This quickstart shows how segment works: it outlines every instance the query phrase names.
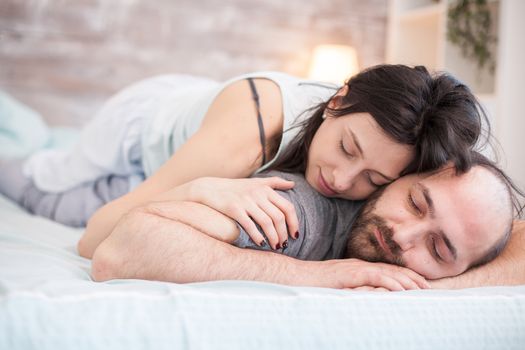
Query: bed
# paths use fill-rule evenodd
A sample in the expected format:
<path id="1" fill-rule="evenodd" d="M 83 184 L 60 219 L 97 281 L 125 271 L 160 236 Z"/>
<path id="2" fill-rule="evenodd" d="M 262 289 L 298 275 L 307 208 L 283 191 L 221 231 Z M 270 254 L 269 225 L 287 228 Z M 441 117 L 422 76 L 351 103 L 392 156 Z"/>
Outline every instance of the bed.
<path id="1" fill-rule="evenodd" d="M 27 213 L 5 198 L 0 196 L 0 349 L 168 349 L 251 349 L 295 349 L 363 349 L 386 348 L 421 349 L 439 348 L 454 349 L 523 349 L 525 345 L 525 286 L 480 288 L 457 291 L 432 290 L 389 293 L 344 291 L 319 288 L 292 287 L 248 281 L 222 281 L 188 284 L 180 284 L 134 280 L 118 280 L 101 283 L 93 282 L 90 277 L 90 261 L 79 256 L 75 246 L 82 232 Z"/>
<path id="2" fill-rule="evenodd" d="M 330 349 L 379 349 L 388 348 L 417 349 L 525 349 L 525 286 L 481 288 L 456 291 L 432 290 L 389 293 L 345 291 L 319 288 L 295 287 L 249 281 L 219 281 L 203 283 L 181 284 L 134 280 L 117 280 L 101 283 L 94 282 L 90 276 L 90 261 L 79 256 L 75 245 L 83 232 L 30 214 L 0 195 L 0 349 L 127 349 Z M 56 128 L 48 129 L 37 114 L 8 96 L 0 94 L 0 156 L 23 156 L 41 147 L 69 147 L 79 131 Z"/>

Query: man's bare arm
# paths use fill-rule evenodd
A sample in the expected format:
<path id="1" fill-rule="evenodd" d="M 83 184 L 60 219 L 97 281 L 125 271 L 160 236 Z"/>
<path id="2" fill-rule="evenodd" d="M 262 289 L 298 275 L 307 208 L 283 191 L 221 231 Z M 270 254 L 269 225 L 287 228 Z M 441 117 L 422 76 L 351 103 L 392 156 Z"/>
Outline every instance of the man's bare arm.
<path id="1" fill-rule="evenodd" d="M 468 271 L 458 276 L 449 278 L 445 278 L 430 282 L 433 288 L 455 289 L 485 286 L 508 285 L 516 285 L 525 284 L 525 221 L 515 221 L 513 230 L 509 241 L 502 254 L 491 262 L 483 266 Z"/>
<path id="2" fill-rule="evenodd" d="M 239 236 L 240 231 L 234 220 L 219 212 L 205 205 L 199 203 L 186 201 L 164 201 L 162 202 L 152 202 L 147 207 L 148 212 L 157 216 L 182 223 L 194 229 L 218 240 L 228 243 L 232 243 Z"/>
<path id="3" fill-rule="evenodd" d="M 279 259 L 289 259 L 282 256 L 274 257 L 272 253 L 266 253 L 239 249 L 227 243 L 217 240 L 182 222 L 164 218 L 156 214 L 157 209 L 151 210 L 145 210 L 137 209 L 126 215 L 107 239 L 99 245 L 93 256 L 92 274 L 95 280 L 99 281 L 118 278 L 134 278 L 182 283 L 205 281 L 221 279 L 252 279 L 272 281 L 279 283 L 290 282 L 278 277 L 287 273 L 277 273 L 271 269 L 274 264 L 264 264 L 263 260 Z M 255 265 L 262 270 L 257 279 L 251 272 L 250 265 Z M 278 268 L 283 270 L 291 264 L 285 264 Z M 260 255 L 259 260 L 255 261 L 251 257 Z M 293 263 L 293 259 L 288 260 Z"/>
<path id="4" fill-rule="evenodd" d="M 422 287 L 427 283 L 421 277 L 409 270 L 396 266 L 361 261 L 356 259 L 332 260 L 320 262 L 302 261 L 279 254 L 248 249 L 241 249 L 213 238 L 181 222 L 168 219 L 155 214 L 156 209 L 138 208 L 123 217 L 109 237 L 97 249 L 93 257 L 92 274 L 96 281 L 131 278 L 167 281 L 181 283 L 228 279 L 254 280 L 292 285 L 315 286 L 337 288 L 351 288 L 366 285 L 384 287 L 394 291 Z"/>

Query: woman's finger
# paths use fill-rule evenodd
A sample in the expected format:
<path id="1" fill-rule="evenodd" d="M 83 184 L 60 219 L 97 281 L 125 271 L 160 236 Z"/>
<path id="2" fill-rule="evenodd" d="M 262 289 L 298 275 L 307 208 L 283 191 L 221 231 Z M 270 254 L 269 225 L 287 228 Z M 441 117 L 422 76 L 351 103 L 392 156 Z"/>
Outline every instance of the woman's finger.
<path id="1" fill-rule="evenodd" d="M 281 248 L 279 244 L 279 236 L 275 228 L 272 220 L 268 214 L 258 206 L 254 204 L 254 205 L 250 207 L 247 211 L 248 215 L 259 225 L 266 236 L 272 249 L 276 250 Z"/>
<path id="2" fill-rule="evenodd" d="M 279 208 L 275 206 L 272 202 L 267 200 L 259 203 L 259 207 L 271 218 L 274 227 L 277 233 L 279 238 L 279 242 L 281 247 L 286 247 L 288 238 L 288 234 L 286 225 L 285 216 Z"/>
<path id="3" fill-rule="evenodd" d="M 299 235 L 299 224 L 295 207 L 292 203 L 283 197 L 278 193 L 274 191 L 271 192 L 274 192 L 269 195 L 269 200 L 284 214 L 285 218 L 285 223 L 287 227 L 288 232 L 292 238 L 297 239 Z"/>
<path id="4" fill-rule="evenodd" d="M 262 247 L 266 245 L 266 240 L 264 236 L 260 232 L 257 228 L 253 220 L 249 217 L 247 213 L 243 213 L 245 214 L 235 219 L 242 227 L 255 244 Z"/>
<path id="5" fill-rule="evenodd" d="M 272 176 L 274 177 L 264 178 L 264 183 L 270 187 L 277 190 L 288 190 L 294 187 L 294 182 L 292 181 L 281 178 L 282 177 Z"/>

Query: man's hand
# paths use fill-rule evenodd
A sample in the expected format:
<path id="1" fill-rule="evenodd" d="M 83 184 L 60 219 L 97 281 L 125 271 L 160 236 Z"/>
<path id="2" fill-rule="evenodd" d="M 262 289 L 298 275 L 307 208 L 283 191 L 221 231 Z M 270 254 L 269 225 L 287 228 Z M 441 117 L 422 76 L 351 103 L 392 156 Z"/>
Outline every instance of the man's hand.
<path id="1" fill-rule="evenodd" d="M 314 268 L 321 273 L 321 278 L 326 278 L 325 282 L 329 287 L 351 289 L 357 288 L 361 290 L 376 289 L 380 290 L 399 291 L 413 289 L 421 289 L 430 288 L 429 284 L 424 277 L 409 269 L 393 265 L 381 263 L 373 263 L 357 259 L 346 259 L 342 260 L 330 260 L 322 262 L 318 262 L 319 266 Z"/>

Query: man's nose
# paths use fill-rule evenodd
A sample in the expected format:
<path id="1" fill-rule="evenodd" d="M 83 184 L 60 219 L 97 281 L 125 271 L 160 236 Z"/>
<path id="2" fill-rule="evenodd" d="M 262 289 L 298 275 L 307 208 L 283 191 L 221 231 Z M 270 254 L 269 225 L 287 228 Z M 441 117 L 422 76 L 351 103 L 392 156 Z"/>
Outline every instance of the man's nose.
<path id="1" fill-rule="evenodd" d="M 412 221 L 411 222 L 407 222 L 401 227 L 397 227 L 393 238 L 394 240 L 400 248 L 403 253 L 411 249 L 412 249 L 418 245 L 423 241 L 425 234 L 428 230 L 425 223 Z"/>

